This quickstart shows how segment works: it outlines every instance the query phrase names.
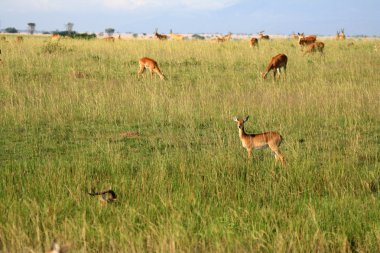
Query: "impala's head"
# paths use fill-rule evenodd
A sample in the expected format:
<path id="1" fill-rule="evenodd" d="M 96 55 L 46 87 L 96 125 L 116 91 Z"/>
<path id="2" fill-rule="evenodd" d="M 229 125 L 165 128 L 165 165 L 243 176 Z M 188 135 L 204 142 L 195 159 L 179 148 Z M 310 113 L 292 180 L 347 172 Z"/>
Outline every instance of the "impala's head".
<path id="1" fill-rule="evenodd" d="M 244 124 L 249 118 L 249 116 L 248 116 L 244 119 L 239 119 L 235 116 L 233 119 L 236 123 L 237 121 L 237 125 L 239 129 L 243 129 L 244 125 Z"/>

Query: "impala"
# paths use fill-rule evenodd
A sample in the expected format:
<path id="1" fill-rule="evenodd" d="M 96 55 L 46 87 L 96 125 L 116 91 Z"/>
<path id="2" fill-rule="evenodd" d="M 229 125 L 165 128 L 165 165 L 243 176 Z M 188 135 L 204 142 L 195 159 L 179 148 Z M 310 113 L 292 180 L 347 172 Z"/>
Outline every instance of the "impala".
<path id="1" fill-rule="evenodd" d="M 113 36 L 109 36 L 102 39 L 106 40 L 104 41 L 114 42 L 115 40 L 115 39 Z"/>
<path id="2" fill-rule="evenodd" d="M 274 78 L 275 81 L 276 77 L 277 71 L 280 77 L 281 74 L 281 68 L 283 68 L 286 74 L 287 59 L 288 60 L 287 56 L 284 54 L 278 54 L 271 59 L 264 73 L 261 74 L 262 78 L 265 79 L 269 71 L 273 70 Z"/>
<path id="3" fill-rule="evenodd" d="M 276 161 L 280 160 L 283 166 L 285 164 L 284 157 L 282 153 L 280 152 L 279 147 L 283 139 L 279 133 L 273 131 L 257 134 L 248 134 L 245 132 L 244 125 L 247 120 L 248 120 L 249 116 L 244 119 L 239 119 L 235 116 L 233 120 L 237 122 L 237 126 L 239 130 L 239 136 L 243 146 L 247 151 L 249 160 L 251 156 L 252 149 L 263 149 L 269 147 L 275 155 Z"/>
<path id="4" fill-rule="evenodd" d="M 322 54 L 323 54 L 324 47 L 324 43 L 319 41 L 317 41 L 315 42 L 310 44 L 306 46 L 306 48 L 304 50 L 304 55 L 308 53 L 319 52 Z"/>
<path id="5" fill-rule="evenodd" d="M 264 31 L 262 31 L 258 33 L 260 37 L 261 40 L 269 40 L 270 39 L 269 35 L 264 35 Z"/>
<path id="6" fill-rule="evenodd" d="M 151 80 L 153 77 L 153 73 L 156 73 L 163 81 L 165 78 L 165 77 L 162 73 L 156 61 L 152 59 L 147 57 L 144 57 L 139 60 L 139 66 L 138 79 L 139 79 L 143 72 L 147 69 L 149 69 L 151 74 Z"/>
<path id="7" fill-rule="evenodd" d="M 53 34 L 51 38 L 52 41 L 59 41 L 61 37 L 59 34 Z"/>
<path id="8" fill-rule="evenodd" d="M 344 31 L 344 29 L 342 28 L 339 34 L 339 40 L 345 40 L 346 38 Z"/>
<path id="9" fill-rule="evenodd" d="M 23 41 L 23 37 L 21 36 L 17 36 L 16 38 L 16 42 L 22 42 Z"/>
<path id="10" fill-rule="evenodd" d="M 171 32 L 170 35 L 171 38 L 175 40 L 184 40 L 184 35 L 180 34 L 176 34 Z"/>
<path id="11" fill-rule="evenodd" d="M 160 34 L 156 31 L 158 31 L 157 27 L 156 30 L 154 34 L 156 38 L 158 38 L 160 40 L 167 40 L 168 38 L 168 36 L 163 34 Z"/>
<path id="12" fill-rule="evenodd" d="M 257 46 L 258 46 L 258 39 L 254 37 L 249 40 L 249 44 L 251 48 Z"/>
<path id="13" fill-rule="evenodd" d="M 299 39 L 299 45 L 304 46 L 315 42 L 316 40 L 316 36 L 314 35 L 309 35 L 305 37 L 304 34 L 305 33 L 298 33 Z"/>

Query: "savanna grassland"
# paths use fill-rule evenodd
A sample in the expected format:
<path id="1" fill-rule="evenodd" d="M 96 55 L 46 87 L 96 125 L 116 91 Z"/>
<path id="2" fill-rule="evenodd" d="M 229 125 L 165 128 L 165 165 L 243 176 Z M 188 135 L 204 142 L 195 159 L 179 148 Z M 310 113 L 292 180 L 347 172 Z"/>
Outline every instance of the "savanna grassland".
<path id="1" fill-rule="evenodd" d="M 349 47 L 349 41 L 325 40 L 325 55 L 303 55 L 295 40 L 281 39 L 260 42 L 259 48 L 249 48 L 247 40 L 219 43 L 197 41 L 117 40 L 113 43 L 100 40 L 63 40 L 53 43 L 47 37 L 25 36 L 23 43 L 16 43 L 14 37 L 7 36 L 8 42 L 0 41 L 3 63 L 0 70 L 0 252 L 45 252 L 53 239 L 70 246 L 70 252 L 380 252 L 380 52 L 374 50 L 379 41 L 358 39 Z M 279 132 L 285 140 L 280 147 L 288 164 L 285 168 L 277 164 L 269 149 L 254 151 L 250 162 L 239 138 L 234 116 L 248 116 L 246 132 L 259 133 L 271 130 Z M 283 52 L 289 57 L 286 77 L 274 83 L 272 72 L 265 81 L 259 77 L 272 56 Z M 151 81 L 147 72 L 142 80 L 137 80 L 138 59 L 144 56 L 155 58 L 168 80 L 161 82 L 157 76 Z M 115 203 L 104 205 L 86 193 L 92 188 L 102 190 L 112 188 L 119 196 Z"/>

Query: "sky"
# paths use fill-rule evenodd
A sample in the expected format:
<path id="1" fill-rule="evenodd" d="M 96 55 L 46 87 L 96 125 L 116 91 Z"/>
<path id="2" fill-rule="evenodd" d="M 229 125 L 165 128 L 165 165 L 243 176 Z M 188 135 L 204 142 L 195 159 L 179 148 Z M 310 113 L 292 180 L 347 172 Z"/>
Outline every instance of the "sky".
<path id="1" fill-rule="evenodd" d="M 80 32 L 103 32 L 107 28 L 114 28 L 116 32 L 123 33 L 129 32 L 138 33 L 153 33 L 156 28 L 162 33 L 167 33 L 171 30 L 175 33 L 234 33 L 255 34 L 263 30 L 268 34 L 279 34 L 286 35 L 295 32 L 303 32 L 307 34 L 334 35 L 338 29 L 344 28 L 346 35 L 375 35 L 380 36 L 380 0 L 240 0 L 0 0 L 0 29 L 14 27 L 20 31 L 28 28 L 27 23 L 35 22 L 37 31 L 48 31 L 65 30 L 65 24 L 70 22 L 74 24 L 73 30 Z"/>

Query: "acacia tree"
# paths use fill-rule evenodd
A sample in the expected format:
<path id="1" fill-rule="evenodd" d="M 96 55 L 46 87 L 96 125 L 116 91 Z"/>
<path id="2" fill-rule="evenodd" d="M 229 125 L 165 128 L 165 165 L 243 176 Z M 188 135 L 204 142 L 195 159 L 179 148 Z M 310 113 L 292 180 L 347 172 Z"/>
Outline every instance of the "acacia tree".
<path id="1" fill-rule="evenodd" d="M 65 24 L 66 31 L 69 33 L 71 33 L 73 30 L 74 23 L 68 22 L 69 23 Z"/>
<path id="2" fill-rule="evenodd" d="M 108 36 L 112 36 L 115 31 L 115 29 L 113 28 L 106 28 L 105 31 L 108 35 Z"/>
<path id="3" fill-rule="evenodd" d="M 30 34 L 32 34 L 33 35 L 35 31 L 36 24 L 34 23 L 28 23 L 27 26 L 28 24 Z"/>

